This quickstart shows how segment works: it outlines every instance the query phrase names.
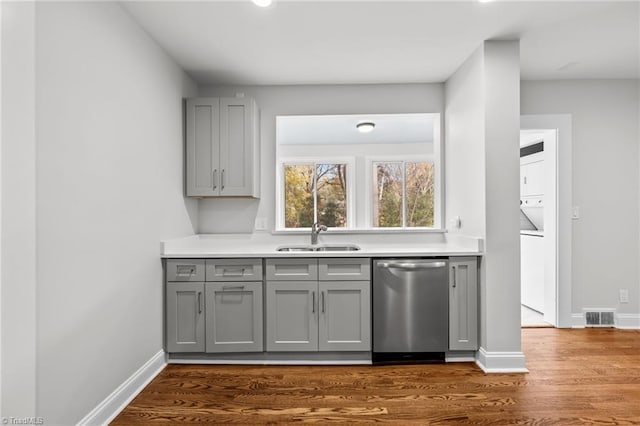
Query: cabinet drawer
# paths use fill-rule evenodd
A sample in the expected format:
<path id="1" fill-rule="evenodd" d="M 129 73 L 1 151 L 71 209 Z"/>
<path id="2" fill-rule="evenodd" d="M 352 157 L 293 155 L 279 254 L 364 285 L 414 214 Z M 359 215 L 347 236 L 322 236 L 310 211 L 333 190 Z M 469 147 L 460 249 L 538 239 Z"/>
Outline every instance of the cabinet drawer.
<path id="1" fill-rule="evenodd" d="M 269 281 L 314 280 L 318 280 L 318 264 L 317 259 L 266 259 L 266 279 Z"/>
<path id="2" fill-rule="evenodd" d="M 318 266 L 319 281 L 343 281 L 347 280 L 366 281 L 370 280 L 370 258 L 320 258 Z"/>
<path id="3" fill-rule="evenodd" d="M 262 258 L 256 259 L 208 259 L 206 262 L 206 281 L 262 281 Z"/>
<path id="4" fill-rule="evenodd" d="M 178 282 L 183 281 L 202 282 L 205 278 L 205 259 L 168 259 L 166 263 L 166 276 L 168 282 Z"/>

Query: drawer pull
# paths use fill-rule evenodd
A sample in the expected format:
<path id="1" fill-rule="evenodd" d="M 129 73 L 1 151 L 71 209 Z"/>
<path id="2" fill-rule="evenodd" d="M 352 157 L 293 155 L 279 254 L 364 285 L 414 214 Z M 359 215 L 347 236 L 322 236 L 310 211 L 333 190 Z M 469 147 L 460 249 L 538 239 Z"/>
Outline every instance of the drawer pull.
<path id="1" fill-rule="evenodd" d="M 195 274 L 196 266 L 194 265 L 177 265 L 176 268 L 176 276 L 181 277 L 189 277 Z"/>
<path id="2" fill-rule="evenodd" d="M 222 287 L 223 291 L 235 291 L 233 290 L 239 291 L 244 290 L 245 286 L 244 285 L 241 285 L 237 286 L 224 286 Z"/>
<path id="3" fill-rule="evenodd" d="M 231 269 L 223 268 L 222 276 L 243 276 L 246 268 L 237 268 Z"/>

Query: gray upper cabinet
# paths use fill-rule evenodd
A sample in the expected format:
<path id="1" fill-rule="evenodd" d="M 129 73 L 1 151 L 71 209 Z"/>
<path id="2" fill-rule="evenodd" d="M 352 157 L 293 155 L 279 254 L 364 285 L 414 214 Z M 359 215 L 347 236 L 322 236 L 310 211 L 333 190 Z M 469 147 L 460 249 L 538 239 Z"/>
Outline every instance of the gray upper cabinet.
<path id="1" fill-rule="evenodd" d="M 167 340 L 166 344 L 168 352 L 203 352 L 205 348 L 205 326 L 204 303 L 204 282 L 168 282 L 167 286 L 166 299 L 166 330 Z"/>
<path id="2" fill-rule="evenodd" d="M 262 308 L 263 298 L 262 282 L 209 282 L 205 283 L 206 291 L 206 352 L 263 352 L 263 312 Z"/>
<path id="3" fill-rule="evenodd" d="M 319 305 L 319 351 L 371 351 L 371 328 L 370 311 L 371 307 L 370 294 L 370 281 L 333 281 L 331 282 L 319 282 L 319 289 L 320 294 Z"/>
<path id="4" fill-rule="evenodd" d="M 235 196 L 259 198 L 259 144 L 258 111 L 255 101 L 249 98 L 193 98 L 186 101 L 186 192 L 188 196 L 200 197 Z"/>
<path id="5" fill-rule="evenodd" d="M 449 350 L 478 350 L 478 275 L 477 270 L 478 266 L 476 257 L 451 257 L 449 266 Z"/>

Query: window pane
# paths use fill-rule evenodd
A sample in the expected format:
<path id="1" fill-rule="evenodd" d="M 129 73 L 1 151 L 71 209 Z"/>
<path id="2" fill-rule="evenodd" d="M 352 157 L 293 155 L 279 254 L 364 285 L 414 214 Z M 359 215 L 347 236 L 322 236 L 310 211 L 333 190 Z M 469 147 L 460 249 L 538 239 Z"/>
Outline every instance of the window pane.
<path id="1" fill-rule="evenodd" d="M 285 186 L 284 190 L 285 194 L 285 228 L 292 228 L 311 227 L 314 220 L 313 181 L 314 165 L 284 165 Z"/>
<path id="2" fill-rule="evenodd" d="M 373 212 L 373 227 L 402 227 L 402 163 L 374 163 L 374 179 L 375 185 L 374 189 Z"/>
<path id="3" fill-rule="evenodd" d="M 317 212 L 318 222 L 329 227 L 346 227 L 346 164 L 318 164 L 316 167 L 317 179 Z"/>
<path id="4" fill-rule="evenodd" d="M 434 219 L 434 182 L 433 163 L 420 162 L 418 163 L 406 163 L 405 185 L 406 197 L 406 227 L 433 227 Z"/>

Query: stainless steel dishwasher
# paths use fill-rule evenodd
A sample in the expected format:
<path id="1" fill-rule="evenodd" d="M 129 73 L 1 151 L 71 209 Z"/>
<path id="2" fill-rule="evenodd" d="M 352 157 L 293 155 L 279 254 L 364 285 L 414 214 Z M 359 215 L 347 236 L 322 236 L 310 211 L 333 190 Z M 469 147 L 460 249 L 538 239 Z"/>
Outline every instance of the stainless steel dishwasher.
<path id="1" fill-rule="evenodd" d="M 448 258 L 419 259 L 413 258 L 404 259 L 377 259 L 373 261 L 373 363 L 443 361 L 448 347 Z"/>

